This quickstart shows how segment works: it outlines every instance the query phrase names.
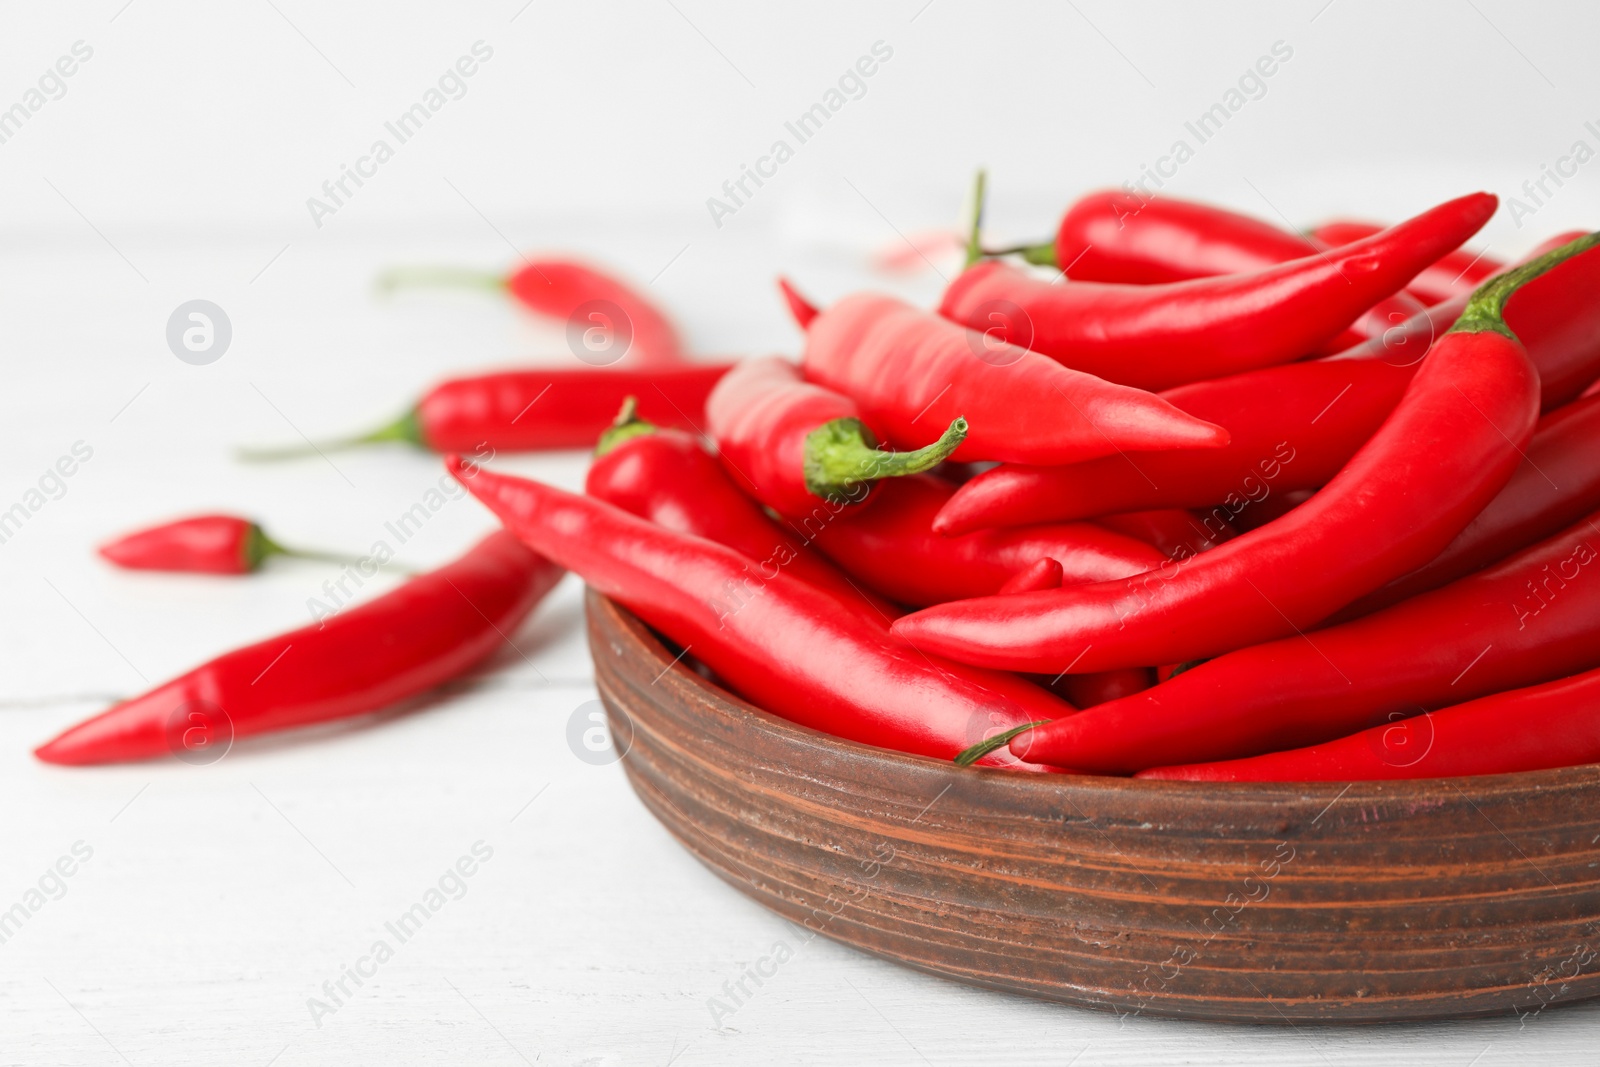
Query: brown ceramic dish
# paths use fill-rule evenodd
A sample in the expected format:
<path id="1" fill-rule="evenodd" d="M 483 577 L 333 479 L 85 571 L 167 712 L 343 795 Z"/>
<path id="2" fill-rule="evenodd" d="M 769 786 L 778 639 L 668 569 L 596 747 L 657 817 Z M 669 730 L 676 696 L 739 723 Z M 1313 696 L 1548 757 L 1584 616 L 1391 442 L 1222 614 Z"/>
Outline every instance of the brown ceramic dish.
<path id="1" fill-rule="evenodd" d="M 673 658 L 635 617 L 591 591 L 587 615 L 597 679 L 630 782 L 645 804 L 688 849 L 725 880 L 778 913 L 829 937 L 915 968 L 976 985 L 1109 1010 L 1249 1022 L 1360 1022 L 1525 1013 L 1600 993 L 1600 766 L 1470 779 L 1344 784 L 1198 784 L 970 770 L 835 739 L 774 717 L 711 685 Z"/>

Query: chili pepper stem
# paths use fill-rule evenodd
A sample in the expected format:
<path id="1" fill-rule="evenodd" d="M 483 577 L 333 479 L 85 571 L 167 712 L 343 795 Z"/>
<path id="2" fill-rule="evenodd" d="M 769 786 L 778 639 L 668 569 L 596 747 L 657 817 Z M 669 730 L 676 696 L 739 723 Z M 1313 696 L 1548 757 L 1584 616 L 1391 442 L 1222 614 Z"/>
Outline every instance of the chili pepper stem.
<path id="1" fill-rule="evenodd" d="M 503 291 L 507 285 L 506 277 L 485 271 L 445 266 L 394 267 L 379 276 L 375 284 L 380 292 L 387 294 L 398 288 L 415 286 L 469 288 L 490 291 Z"/>
<path id="2" fill-rule="evenodd" d="M 653 424 L 637 416 L 637 398 L 631 395 L 625 398 L 617 416 L 612 425 L 601 434 L 596 445 L 595 457 L 604 456 L 628 440 L 655 432 L 658 428 Z"/>
<path id="3" fill-rule="evenodd" d="M 967 436 L 968 424 L 964 418 L 957 417 L 937 441 L 922 448 L 905 452 L 879 450 L 872 432 L 857 418 L 847 417 L 829 420 L 806 437 L 803 467 L 806 488 L 815 496 L 832 500 L 850 499 L 849 488 L 882 478 L 914 474 L 931 469 L 949 457 Z"/>
<path id="4" fill-rule="evenodd" d="M 1581 254 L 1600 244 L 1600 232 L 1587 234 L 1552 250 L 1524 264 L 1495 276 L 1474 291 L 1460 317 L 1449 332 L 1494 332 L 1515 339 L 1515 335 L 1504 322 L 1503 313 L 1506 302 L 1521 286 L 1571 258 Z"/>
<path id="5" fill-rule="evenodd" d="M 269 462 L 321 454 L 327 451 L 344 450 L 370 444 L 396 441 L 426 447 L 417 413 L 413 410 L 393 422 L 365 434 L 347 438 L 274 448 L 243 448 L 236 450 L 236 457 L 245 462 Z"/>
<path id="6" fill-rule="evenodd" d="M 1053 720 L 1040 720 L 1017 726 L 986 739 L 958 753 L 953 760 L 956 765 L 965 767 L 971 765 L 989 753 L 1008 744 L 1010 739 Z"/>
<path id="7" fill-rule="evenodd" d="M 266 558 L 274 556 L 337 564 L 348 567 L 355 567 L 367 561 L 368 557 L 358 557 L 340 553 L 286 546 L 272 539 L 259 525 L 254 525 L 246 549 L 246 554 L 251 570 L 257 569 Z M 408 568 L 396 568 L 401 574 L 411 575 L 420 573 Z"/>
<path id="8" fill-rule="evenodd" d="M 981 259 L 984 255 L 981 245 L 981 233 L 984 211 L 986 191 L 986 171 L 980 168 L 976 176 L 973 194 L 971 225 L 966 250 L 965 267 L 970 267 Z"/>
<path id="9" fill-rule="evenodd" d="M 981 254 L 986 258 L 996 258 L 1008 255 L 1019 255 L 1024 261 L 1033 265 L 1055 267 L 1059 267 L 1055 244 L 1052 240 L 1037 244 L 1013 246 L 995 250 L 986 250 Z"/>

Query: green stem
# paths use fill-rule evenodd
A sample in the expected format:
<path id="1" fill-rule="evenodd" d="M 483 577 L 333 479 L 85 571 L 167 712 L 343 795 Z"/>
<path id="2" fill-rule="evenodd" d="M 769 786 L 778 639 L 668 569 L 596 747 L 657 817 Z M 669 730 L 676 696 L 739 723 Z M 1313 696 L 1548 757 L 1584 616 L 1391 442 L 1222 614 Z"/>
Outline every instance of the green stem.
<path id="1" fill-rule="evenodd" d="M 603 456 L 633 438 L 653 433 L 658 429 L 655 425 L 637 416 L 636 412 L 637 402 L 636 397 L 630 395 L 624 399 L 622 406 L 612 425 L 602 433 L 597 443 L 595 453 L 596 457 Z"/>
<path id="2" fill-rule="evenodd" d="M 998 257 L 1008 255 L 1018 255 L 1027 262 L 1034 265 L 1053 267 L 1059 267 L 1054 240 L 1032 245 L 1021 245 L 995 250 L 987 250 L 983 254 L 988 257 Z"/>
<path id="3" fill-rule="evenodd" d="M 258 569 L 267 557 L 276 556 L 337 564 L 348 567 L 356 567 L 370 558 L 317 550 L 287 547 L 274 540 L 257 524 L 253 529 L 246 548 L 246 556 L 251 570 Z M 413 575 L 417 572 L 407 568 L 395 568 L 408 575 Z"/>
<path id="4" fill-rule="evenodd" d="M 1042 725 L 1053 720 L 1039 720 L 1014 727 L 969 747 L 956 755 L 953 762 L 959 766 L 969 766 L 993 751 L 1007 744 L 1013 738 L 1038 726 Z"/>
<path id="5" fill-rule="evenodd" d="M 847 417 L 832 420 L 810 433 L 805 442 L 803 469 L 806 487 L 813 495 L 833 501 L 855 501 L 860 497 L 850 491 L 864 483 L 887 477 L 901 476 L 929 470 L 949 457 L 967 436 L 968 424 L 964 418 L 956 418 L 938 440 L 926 447 L 906 452 L 880 450 L 872 433 L 859 419 Z"/>
<path id="6" fill-rule="evenodd" d="M 970 267 L 982 258 L 981 235 L 986 193 L 986 171 L 980 168 L 976 176 L 973 196 L 971 226 L 966 251 L 965 267 Z"/>
<path id="7" fill-rule="evenodd" d="M 412 410 L 393 422 L 365 434 L 348 438 L 275 448 L 243 448 L 236 451 L 237 458 L 247 462 L 266 462 L 317 455 L 328 451 L 341 450 L 383 442 L 401 442 L 427 448 L 416 411 Z"/>
<path id="8" fill-rule="evenodd" d="M 1535 259 L 1487 280 L 1471 296 L 1462 314 L 1449 332 L 1494 332 L 1516 339 L 1502 318 L 1506 302 L 1521 286 L 1564 262 L 1593 248 L 1600 243 L 1600 232 L 1584 235 Z"/>
<path id="9" fill-rule="evenodd" d="M 417 286 L 471 288 L 492 291 L 504 291 L 507 280 L 501 275 L 475 269 L 444 266 L 394 267 L 380 275 L 376 283 L 379 290 L 386 293 L 402 287 Z"/>

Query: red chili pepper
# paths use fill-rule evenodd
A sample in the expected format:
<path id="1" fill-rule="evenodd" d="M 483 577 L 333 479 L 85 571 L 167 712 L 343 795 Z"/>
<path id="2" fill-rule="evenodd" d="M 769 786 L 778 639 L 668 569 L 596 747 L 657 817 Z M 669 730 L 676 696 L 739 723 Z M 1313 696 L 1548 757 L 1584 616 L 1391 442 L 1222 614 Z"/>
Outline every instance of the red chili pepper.
<path id="1" fill-rule="evenodd" d="M 1230 523 L 1209 516 L 1203 519 L 1191 512 L 1181 509 L 1155 509 L 1098 516 L 1095 524 L 1140 540 L 1155 547 L 1169 559 L 1182 559 L 1212 549 L 1238 535 Z"/>
<path id="2" fill-rule="evenodd" d="M 719 463 L 694 436 L 682 431 L 654 427 L 626 406 L 613 427 L 602 436 L 586 480 L 586 493 L 666 528 L 720 543 L 756 562 L 763 571 L 780 569 L 834 596 L 842 604 L 884 625 L 904 612 L 856 584 L 805 543 L 771 519 L 735 485 Z"/>
<path id="3" fill-rule="evenodd" d="M 998 589 L 998 595 L 1037 591 L 1047 589 L 1059 588 L 1063 583 L 1065 573 L 1062 564 L 1053 558 L 1046 557 L 1040 559 L 1025 569 L 1017 572 Z"/>
<path id="4" fill-rule="evenodd" d="M 1554 537 L 1487 570 L 1358 620 L 1228 653 L 1190 669 L 1147 692 L 1031 731 L 1013 750 L 1046 764 L 1058 760 L 1089 772 L 1120 773 L 1156 766 L 1236 758 L 1327 741 L 1368 727 L 1517 686 L 1538 683 L 1600 664 L 1600 517 L 1597 512 Z"/>
<path id="5" fill-rule="evenodd" d="M 1430 305 L 1469 295 L 1481 283 L 1504 268 L 1505 264 L 1484 254 L 1458 249 L 1445 255 L 1418 273 L 1406 287 L 1420 299 Z M 1378 224 L 1343 220 L 1338 220 L 1316 227 L 1310 235 L 1326 247 L 1338 247 L 1362 240 L 1382 231 L 1384 227 Z"/>
<path id="6" fill-rule="evenodd" d="M 609 369 L 509 371 L 448 380 L 428 391 L 411 411 L 387 426 L 351 439 L 282 449 L 245 450 L 245 458 L 267 460 L 316 454 L 321 451 L 396 440 L 438 452 L 529 451 L 591 447 L 628 396 L 637 396 L 640 413 L 658 425 L 695 429 L 711 390 L 731 364 L 693 364 L 636 371 Z"/>
<path id="7" fill-rule="evenodd" d="M 1390 415 L 1415 373 L 1415 366 L 1366 359 L 1310 361 L 1263 369 L 1168 390 L 1161 396 L 1190 415 L 1228 428 L 1231 440 L 1221 449 L 1117 454 L 1067 466 L 1002 465 L 964 484 L 933 523 L 940 533 L 953 535 L 987 527 L 1082 519 L 1109 513 L 1164 508 L 1199 508 L 1221 504 L 1241 512 L 1250 501 L 1295 489 L 1321 487 L 1335 474 Z"/>
<path id="8" fill-rule="evenodd" d="M 236 738 L 373 712 L 438 685 L 489 657 L 559 579 L 563 571 L 502 531 L 489 535 L 458 561 L 413 579 L 392 592 L 321 622 L 227 653 L 163 685 L 73 727 L 34 751 L 42 761 L 63 764 L 91 764 L 197 753 L 201 745 L 226 745 Z"/>
<path id="9" fill-rule="evenodd" d="M 255 521 L 217 513 L 178 520 L 128 534 L 100 546 L 98 553 L 122 568 L 179 572 L 239 575 L 256 571 L 268 557 L 275 555 L 340 563 L 354 563 L 355 557 L 286 547 L 271 539 Z"/>
<path id="10" fill-rule="evenodd" d="M 1326 246 L 1251 216 L 1200 203 L 1167 197 L 1147 199 L 1123 190 L 1105 190 L 1082 197 L 1064 215 L 1053 243 L 1002 250 L 995 255 L 1018 253 L 1029 263 L 1063 267 L 1062 273 L 1072 280 L 1139 285 L 1169 283 L 1228 274 L 1255 272 L 1319 252 Z M 1334 352 L 1380 334 L 1415 314 L 1423 305 L 1403 291 L 1379 301 L 1325 348 Z"/>
<path id="11" fill-rule="evenodd" d="M 1378 301 L 1399 291 L 1418 271 L 1474 234 L 1495 211 L 1496 197 L 1479 192 L 1444 204 L 1364 241 L 1257 271 L 1157 285 L 1076 284 L 1056 286 L 994 259 L 969 268 L 947 289 L 939 312 L 953 320 L 1051 356 L 1068 366 L 1126 384 L 1157 389 L 1295 360 L 1334 338 Z"/>
<path id="12" fill-rule="evenodd" d="M 531 547 L 579 573 L 593 588 L 622 603 L 764 710 L 844 739 L 927 756 L 949 758 L 992 731 L 1071 712 L 1071 707 L 1024 679 L 927 657 L 896 641 L 857 612 L 841 611 L 835 598 L 787 574 L 761 575 L 750 559 L 713 542 L 656 526 L 597 499 L 574 495 L 533 481 L 478 471 L 464 484 Z M 992 753 L 988 762 L 1018 766 L 1008 753 Z M 452 456 L 448 466 L 461 477 L 462 463 Z"/>
<path id="13" fill-rule="evenodd" d="M 1600 762 L 1600 669 L 1536 686 L 1501 692 L 1393 724 L 1384 724 L 1320 745 L 1230 761 L 1163 767 L 1140 772 L 1139 778 L 1204 781 L 1357 781 L 1434 778 L 1514 773 Z"/>
<path id="14" fill-rule="evenodd" d="M 844 513 L 826 522 L 801 524 L 800 531 L 845 571 L 880 594 L 900 603 L 920 606 L 997 593 L 1008 580 L 1048 556 L 1063 567 L 1062 584 L 1074 585 L 1135 575 L 1166 563 L 1166 557 L 1150 545 L 1091 523 L 1060 524 L 984 531 L 960 537 L 941 537 L 931 530 L 931 520 L 955 489 L 935 476 L 924 474 L 883 483 L 873 491 L 878 500 L 871 508 Z"/>
<path id="15" fill-rule="evenodd" d="M 858 293 L 833 305 L 811 322 L 804 351 L 804 373 L 809 380 L 853 398 L 863 418 L 899 447 L 918 448 L 938 438 L 939 428 L 961 414 L 971 422 L 969 433 L 954 454 L 956 460 L 996 460 L 1044 464 L 1074 462 L 1123 450 L 1219 447 L 1227 442 L 1225 430 L 1186 415 L 1158 397 L 1068 369 L 1041 355 L 1001 343 L 885 296 Z"/>
<path id="16" fill-rule="evenodd" d="M 1375 435 L 1316 496 L 1283 518 L 1198 556 L 1131 579 L 1024 595 L 938 605 L 897 620 L 893 629 L 924 650 L 987 666 L 1038 672 L 1075 668 L 1088 671 L 1198 659 L 1307 628 L 1365 594 L 1434 558 L 1508 482 L 1534 429 L 1538 402 L 1538 375 L 1500 314 L 1507 298 L 1525 281 L 1600 241 L 1597 233 L 1496 278 L 1476 292 L 1460 320 L 1432 349 L 1396 409 Z"/>
<path id="17" fill-rule="evenodd" d="M 618 278 L 596 268 L 569 259 L 523 259 L 522 265 L 507 275 L 451 267 L 398 268 L 380 277 L 379 287 L 386 291 L 408 285 L 449 285 L 503 292 L 534 313 L 568 322 L 569 342 L 608 364 L 631 354 L 631 365 L 657 365 L 681 362 L 686 357 L 680 338 L 667 316 L 648 298 Z"/>
<path id="18" fill-rule="evenodd" d="M 1538 425 L 1521 464 L 1505 487 L 1439 555 L 1422 567 L 1361 598 L 1333 617 L 1337 620 L 1356 618 L 1444 585 L 1560 531 L 1600 505 L 1600 465 L 1594 461 L 1600 453 L 1600 396 L 1575 402 L 1544 417 Z"/>
<path id="19" fill-rule="evenodd" d="M 744 361 L 722 379 L 706 401 L 708 427 L 726 467 L 739 485 L 782 516 L 795 517 L 837 513 L 840 505 L 863 502 L 871 481 L 929 470 L 951 455 L 967 434 L 967 421 L 955 415 L 946 430 L 926 447 L 905 453 L 878 449 L 878 438 L 852 399 L 822 386 L 802 381 L 798 367 L 778 357 Z"/>

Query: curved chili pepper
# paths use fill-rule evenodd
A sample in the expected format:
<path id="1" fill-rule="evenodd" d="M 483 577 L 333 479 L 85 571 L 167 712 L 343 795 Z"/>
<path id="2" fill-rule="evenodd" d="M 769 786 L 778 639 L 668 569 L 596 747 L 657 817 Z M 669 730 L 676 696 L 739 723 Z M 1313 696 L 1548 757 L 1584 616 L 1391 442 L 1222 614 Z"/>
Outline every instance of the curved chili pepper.
<path id="1" fill-rule="evenodd" d="M 1305 257 L 1326 247 L 1308 238 L 1247 215 L 1206 204 L 1167 197 L 1148 199 L 1120 190 L 1103 190 L 1079 198 L 1063 216 L 1054 243 L 1003 250 L 992 254 L 1020 253 L 1027 262 L 1060 267 L 1067 278 L 1083 281 L 1141 285 L 1169 283 L 1228 274 L 1253 272 Z M 1326 347 L 1335 352 L 1384 332 L 1419 311 L 1423 305 L 1403 291 L 1377 302 Z"/>
<path id="2" fill-rule="evenodd" d="M 215 514 L 177 520 L 124 535 L 99 547 L 98 554 L 122 568 L 179 572 L 239 575 L 255 572 L 272 555 L 348 564 L 356 561 L 356 557 L 286 547 L 271 539 L 256 522 L 235 516 Z"/>
<path id="3" fill-rule="evenodd" d="M 1013 751 L 1044 763 L 1058 761 L 1091 772 L 1122 773 L 1154 766 L 1230 759 L 1323 742 L 1372 726 L 1513 687 L 1539 683 L 1600 664 L 1600 512 L 1553 537 L 1489 569 L 1361 619 L 1229 653 L 1199 665 L 1146 692 L 1040 728 L 1018 739 Z"/>
<path id="4" fill-rule="evenodd" d="M 969 268 L 947 288 L 939 311 L 950 319 L 1051 356 L 1068 366 L 1125 384 L 1157 389 L 1294 360 L 1330 341 L 1378 301 L 1399 291 L 1418 271 L 1471 236 L 1493 215 L 1497 201 L 1491 194 L 1477 193 L 1445 203 L 1364 241 L 1253 272 L 1156 285 L 1131 286 L 1102 283 L 1054 285 L 994 259 Z"/>
<path id="5" fill-rule="evenodd" d="M 200 745 L 374 712 L 454 678 L 492 654 L 564 573 L 560 568 L 527 549 L 513 536 L 497 530 L 452 564 L 414 578 L 387 594 L 321 622 L 225 654 L 169 682 L 75 726 L 34 751 L 42 761 L 63 764 L 87 764 L 145 759 L 197 750 Z"/>
<path id="6" fill-rule="evenodd" d="M 950 758 L 986 734 L 1050 716 L 1072 713 L 1069 705 L 1022 678 L 927 657 L 896 641 L 857 612 L 841 611 L 835 598 L 781 571 L 761 574 L 753 561 L 719 544 L 651 524 L 607 503 L 523 479 L 481 471 L 465 481 L 470 491 L 531 547 L 579 573 L 595 589 L 621 603 L 710 668 L 733 689 L 769 712 L 848 740 L 921 755 Z M 992 753 L 987 762 L 1018 767 L 1009 753 Z M 451 456 L 449 468 L 461 478 L 462 463 Z"/>
<path id="7" fill-rule="evenodd" d="M 1461 319 L 1432 349 L 1390 418 L 1325 487 L 1289 515 L 1198 556 L 1131 579 L 1029 594 L 938 605 L 897 620 L 892 629 L 925 650 L 976 664 L 1027 671 L 1096 670 L 1198 659 L 1307 628 L 1366 593 L 1436 557 L 1509 480 L 1534 429 L 1538 403 L 1538 375 L 1502 319 L 1503 304 L 1522 283 L 1600 241 L 1597 233 L 1497 277 L 1475 293 Z"/>
<path id="8" fill-rule="evenodd" d="M 329 450 L 394 440 L 442 453 L 487 449 L 512 452 L 591 447 L 628 396 L 637 396 L 639 409 L 653 424 L 696 429 L 709 393 L 732 364 L 689 364 L 645 370 L 596 369 L 508 371 L 447 380 L 428 391 L 410 411 L 391 424 L 349 439 L 288 448 L 243 450 L 246 459 L 267 460 L 313 455 Z"/>
<path id="9" fill-rule="evenodd" d="M 999 588 L 998 595 L 1037 591 L 1045 589 L 1059 588 L 1063 583 L 1065 572 L 1060 562 L 1045 556 L 1023 570 L 1018 571 Z"/>
<path id="10" fill-rule="evenodd" d="M 1202 517 L 1182 509 L 1155 509 L 1097 516 L 1095 524 L 1135 538 L 1153 546 L 1169 559 L 1178 560 L 1207 551 L 1237 536 L 1237 530 L 1229 523 L 1212 516 Z"/>
<path id="11" fill-rule="evenodd" d="M 1504 268 L 1505 264 L 1482 253 L 1474 254 L 1463 249 L 1458 249 L 1442 256 L 1434 263 L 1420 271 L 1407 286 L 1408 290 L 1430 305 L 1469 295 L 1481 283 Z M 1338 247 L 1373 236 L 1386 228 L 1378 224 L 1335 219 L 1311 230 L 1311 236 L 1326 247 Z"/>
<path id="12" fill-rule="evenodd" d="M 1155 768 L 1138 773 L 1137 778 L 1204 781 L 1357 781 L 1434 778 L 1513 773 L 1600 762 L 1600 669 L 1538 685 L 1494 694 L 1394 724 L 1383 724 L 1324 744 L 1237 760 Z"/>
<path id="13" fill-rule="evenodd" d="M 955 415 L 945 432 L 927 446 L 906 453 L 877 448 L 878 438 L 852 399 L 819 385 L 803 381 L 798 368 L 780 357 L 743 361 L 718 384 L 706 402 L 707 427 L 730 474 L 758 500 L 785 517 L 837 514 L 840 506 L 868 500 L 870 482 L 929 470 L 950 456 L 969 431 L 965 419 Z"/>
<path id="14" fill-rule="evenodd" d="M 1540 421 L 1519 466 L 1505 487 L 1440 554 L 1427 564 L 1356 601 L 1332 618 L 1338 621 L 1358 617 L 1444 585 L 1560 531 L 1600 504 L 1600 397 L 1594 397 L 1560 408 Z"/>
<path id="15" fill-rule="evenodd" d="M 857 580 L 893 601 L 919 606 L 997 593 L 1007 581 L 1045 557 L 1058 561 L 1065 575 L 1059 584 L 1080 584 L 1140 574 L 1168 561 L 1163 554 L 1146 543 L 1090 523 L 1022 527 L 978 532 L 960 537 L 942 537 L 931 531 L 931 519 L 952 494 L 954 487 L 931 475 L 924 474 L 883 483 L 873 491 L 878 500 L 871 508 L 843 513 L 827 523 L 801 525 L 816 547 Z"/>
<path id="16" fill-rule="evenodd" d="M 1194 417 L 1228 428 L 1230 442 L 1220 449 L 1117 454 L 1067 466 L 1000 465 L 963 485 L 934 521 L 934 529 L 949 536 L 987 527 L 1083 519 L 1114 512 L 1237 504 L 1236 511 L 1271 494 L 1325 485 L 1388 417 L 1414 375 L 1416 366 L 1367 359 L 1310 361 L 1263 369 L 1168 390 L 1161 397 Z"/>
<path id="17" fill-rule="evenodd" d="M 586 339 L 592 330 L 603 336 L 596 352 L 604 353 L 608 362 L 631 355 L 631 365 L 657 365 L 681 362 L 687 357 L 677 332 L 667 316 L 644 295 L 620 279 L 594 267 L 566 259 L 548 258 L 522 261 L 522 265 L 506 275 L 452 267 L 397 268 L 381 275 L 378 285 L 384 292 L 410 285 L 447 285 L 502 292 L 536 314 L 567 322 L 569 330 L 583 334 L 577 342 L 593 349 Z"/>
<path id="18" fill-rule="evenodd" d="M 1219 447 L 1228 440 L 1224 430 L 1187 415 L 1155 396 L 1071 370 L 1037 353 L 1002 344 L 884 295 L 858 294 L 843 299 L 819 314 L 808 329 L 802 364 L 807 379 L 853 398 L 863 418 L 899 447 L 919 448 L 938 438 L 939 427 L 961 414 L 970 420 L 971 428 L 952 458 L 959 460 L 996 460 L 1045 464 L 1073 462 L 1122 450 Z"/>
<path id="19" fill-rule="evenodd" d="M 663 527 L 719 543 L 751 559 L 764 569 L 778 568 L 834 596 L 842 604 L 884 625 L 904 612 L 854 583 L 808 545 L 768 517 L 753 500 L 740 491 L 715 457 L 693 435 L 677 430 L 657 428 L 626 407 L 613 427 L 603 434 L 586 478 L 586 493 Z"/>

